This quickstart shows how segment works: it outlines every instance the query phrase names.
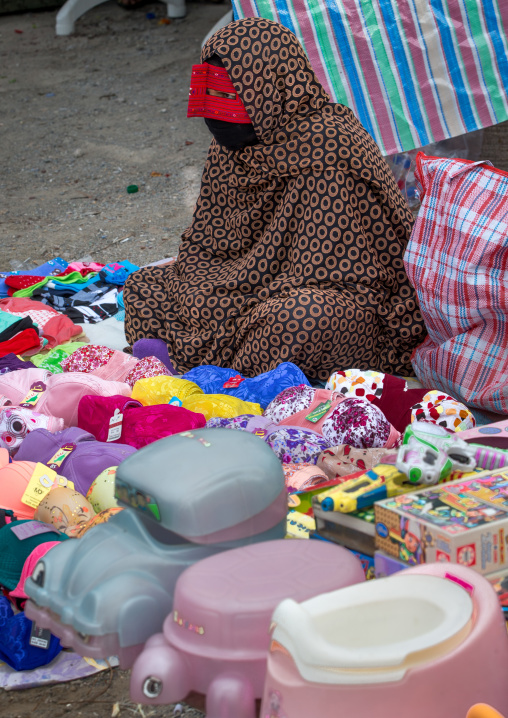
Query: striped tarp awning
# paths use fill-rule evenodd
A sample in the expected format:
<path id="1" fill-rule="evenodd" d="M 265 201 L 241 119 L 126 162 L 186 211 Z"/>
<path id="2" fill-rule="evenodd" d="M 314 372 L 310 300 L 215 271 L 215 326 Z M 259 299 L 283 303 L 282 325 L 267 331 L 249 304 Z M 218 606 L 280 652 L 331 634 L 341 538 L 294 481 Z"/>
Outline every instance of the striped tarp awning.
<path id="1" fill-rule="evenodd" d="M 508 43 L 505 31 L 508 27 L 508 0 L 327 0 L 232 0 L 235 18 L 259 16 L 279 22 L 293 31 L 304 47 L 318 77 L 334 101 L 348 105 L 379 145 L 384 155 L 408 150 L 489 126 L 508 119 Z"/>

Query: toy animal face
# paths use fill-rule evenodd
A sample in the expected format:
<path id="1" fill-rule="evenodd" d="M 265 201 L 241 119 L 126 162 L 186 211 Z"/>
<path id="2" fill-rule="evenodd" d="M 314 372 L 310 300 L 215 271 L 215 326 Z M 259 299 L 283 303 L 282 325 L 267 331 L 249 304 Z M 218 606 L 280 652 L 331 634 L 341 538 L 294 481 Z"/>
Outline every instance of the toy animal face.
<path id="1" fill-rule="evenodd" d="M 15 452 L 13 451 L 18 448 L 28 432 L 27 422 L 23 416 L 11 409 L 5 409 L 0 415 L 0 446 L 6 447 L 11 455 Z"/>
<path id="2" fill-rule="evenodd" d="M 93 508 L 86 498 L 74 490 L 63 487 L 59 487 L 51 490 L 41 502 L 35 514 L 37 519 L 51 524 L 58 530 L 66 533 L 71 527 L 80 526 L 89 522 L 95 515 Z"/>

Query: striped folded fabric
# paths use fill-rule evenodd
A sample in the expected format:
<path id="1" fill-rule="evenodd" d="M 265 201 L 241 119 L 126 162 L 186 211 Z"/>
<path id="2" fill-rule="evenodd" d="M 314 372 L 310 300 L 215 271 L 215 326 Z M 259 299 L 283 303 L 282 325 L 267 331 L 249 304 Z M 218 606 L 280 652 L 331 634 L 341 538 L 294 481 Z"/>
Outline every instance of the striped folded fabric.
<path id="1" fill-rule="evenodd" d="M 408 244 L 404 260 L 407 273 L 416 290 L 429 335 L 413 353 L 412 362 L 417 377 L 424 386 L 434 386 L 474 407 L 508 414 L 508 173 L 494 168 L 488 163 L 430 157 L 418 152 L 415 173 L 423 198 L 421 208 Z"/>
<path id="2" fill-rule="evenodd" d="M 317 0 L 232 0 L 235 18 L 259 16 L 279 22 L 294 32 L 304 47 L 318 77 L 334 101 L 349 106 L 386 155 L 409 150 L 508 120 L 508 0 Z"/>

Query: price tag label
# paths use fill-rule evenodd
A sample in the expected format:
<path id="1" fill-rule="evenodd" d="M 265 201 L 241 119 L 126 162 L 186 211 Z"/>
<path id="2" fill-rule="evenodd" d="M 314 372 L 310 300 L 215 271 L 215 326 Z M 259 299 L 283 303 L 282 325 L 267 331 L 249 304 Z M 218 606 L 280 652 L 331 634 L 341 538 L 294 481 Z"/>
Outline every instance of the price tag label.
<path id="1" fill-rule="evenodd" d="M 46 390 L 46 385 L 43 381 L 39 381 L 32 384 L 28 393 L 25 397 L 18 405 L 25 408 L 34 408 L 37 404 Z"/>
<path id="2" fill-rule="evenodd" d="M 313 423 L 317 423 L 329 410 L 332 404 L 331 400 L 321 403 L 310 412 L 305 418 L 309 421 Z"/>
<path id="3" fill-rule="evenodd" d="M 229 379 L 223 384 L 223 388 L 237 388 L 240 384 L 242 382 L 246 379 L 240 375 L 235 375 Z"/>
<path id="4" fill-rule="evenodd" d="M 22 503 L 36 509 L 54 485 L 59 485 L 58 482 L 56 472 L 41 463 L 37 463 L 29 482 L 21 499 Z"/>
<path id="5" fill-rule="evenodd" d="M 56 470 L 60 468 L 65 460 L 69 455 L 76 448 L 76 444 L 72 443 L 68 443 L 63 445 L 47 462 L 47 466 L 52 469 Z"/>
<path id="6" fill-rule="evenodd" d="M 48 629 L 44 629 L 39 627 L 34 623 L 32 623 L 32 628 L 30 636 L 29 644 L 31 645 L 45 650 L 49 648 L 51 637 L 51 633 Z"/>
<path id="7" fill-rule="evenodd" d="M 24 540 L 41 534 L 50 532 L 59 534 L 58 530 L 52 525 L 37 521 L 31 520 L 16 526 L 11 526 L 11 532 L 14 533 L 19 540 Z"/>
<path id="8" fill-rule="evenodd" d="M 109 427 L 107 439 L 107 442 L 111 442 L 116 441 L 121 438 L 122 430 L 123 415 L 118 408 L 116 408 L 113 416 L 109 419 Z"/>

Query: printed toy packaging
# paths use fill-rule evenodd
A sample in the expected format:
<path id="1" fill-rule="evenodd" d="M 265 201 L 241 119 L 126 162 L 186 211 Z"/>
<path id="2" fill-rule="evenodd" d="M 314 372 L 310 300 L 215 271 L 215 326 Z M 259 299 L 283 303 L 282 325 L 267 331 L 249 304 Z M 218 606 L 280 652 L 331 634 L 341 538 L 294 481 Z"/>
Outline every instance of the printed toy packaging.
<path id="1" fill-rule="evenodd" d="M 482 574 L 494 573 L 508 566 L 508 470 L 501 469 L 495 472 L 478 473 L 474 478 L 464 479 L 432 487 L 419 491 L 386 499 L 375 504 L 375 548 L 411 565 L 422 563 L 441 562 L 459 563 L 470 567 Z"/>

